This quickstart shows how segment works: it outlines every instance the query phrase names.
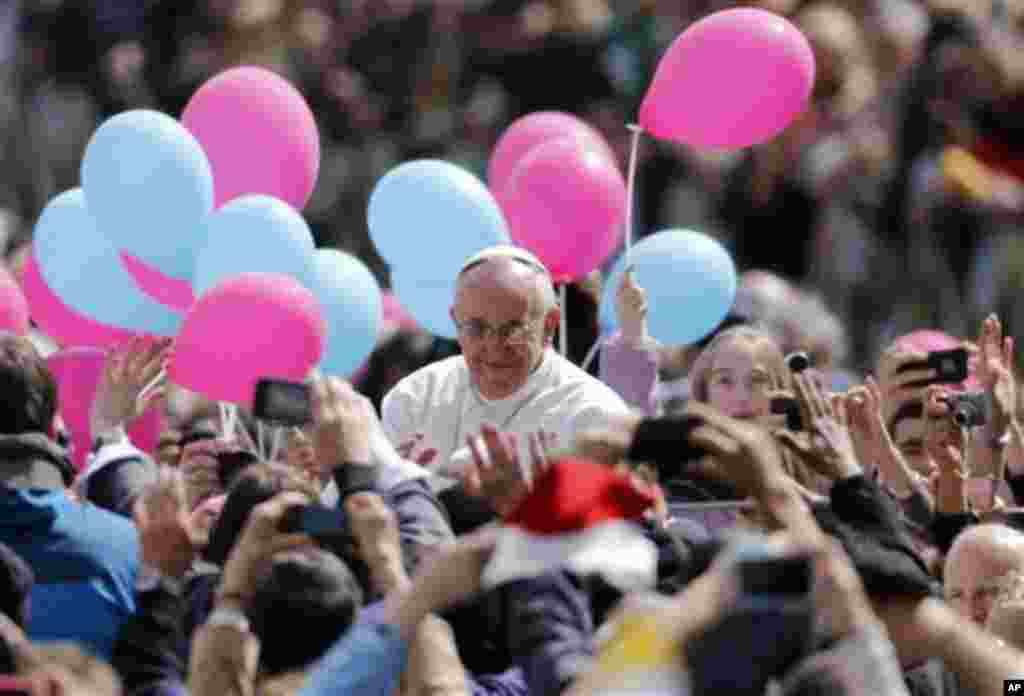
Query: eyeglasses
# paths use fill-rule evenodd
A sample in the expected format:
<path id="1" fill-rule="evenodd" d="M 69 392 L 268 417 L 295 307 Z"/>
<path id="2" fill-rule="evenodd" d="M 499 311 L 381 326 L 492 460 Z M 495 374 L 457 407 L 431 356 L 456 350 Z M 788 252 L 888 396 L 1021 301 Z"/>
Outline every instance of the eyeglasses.
<path id="1" fill-rule="evenodd" d="M 455 323 L 459 333 L 463 338 L 476 341 L 483 340 L 492 335 L 504 344 L 512 346 L 522 345 L 530 341 L 536 326 L 536 321 L 525 322 L 519 321 L 511 321 L 495 328 L 482 320 L 470 320 L 462 323 L 456 319 Z"/>

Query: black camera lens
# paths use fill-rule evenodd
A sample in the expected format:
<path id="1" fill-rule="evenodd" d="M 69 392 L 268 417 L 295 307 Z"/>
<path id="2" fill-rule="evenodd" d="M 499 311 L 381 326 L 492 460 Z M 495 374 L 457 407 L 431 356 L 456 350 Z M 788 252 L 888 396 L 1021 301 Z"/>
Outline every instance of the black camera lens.
<path id="1" fill-rule="evenodd" d="M 811 367 L 811 360 L 809 355 L 804 352 L 796 352 L 798 353 L 793 353 L 786 357 L 786 363 L 789 369 L 794 373 L 800 373 Z"/>

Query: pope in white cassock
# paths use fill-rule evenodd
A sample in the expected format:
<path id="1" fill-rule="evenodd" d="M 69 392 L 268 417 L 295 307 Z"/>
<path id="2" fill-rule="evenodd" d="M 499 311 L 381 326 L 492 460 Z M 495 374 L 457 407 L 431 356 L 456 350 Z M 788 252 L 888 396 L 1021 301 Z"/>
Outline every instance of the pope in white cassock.
<path id="1" fill-rule="evenodd" d="M 603 427 L 609 420 L 630 413 L 627 405 L 612 389 L 583 371 L 553 349 L 553 339 L 561 317 L 550 275 L 539 259 L 516 247 L 493 247 L 468 260 L 458 277 L 455 301 L 451 314 L 463 354 L 424 367 L 399 382 L 384 398 L 382 408 L 384 431 L 394 446 L 399 448 L 419 436 L 418 449 L 435 448 L 438 454 L 428 466 L 433 473 L 454 479 L 471 458 L 466 439 L 477 436 L 485 423 L 518 436 L 523 461 L 528 456 L 527 439 L 532 434 L 554 434 L 559 446 L 572 446 L 576 432 Z"/>

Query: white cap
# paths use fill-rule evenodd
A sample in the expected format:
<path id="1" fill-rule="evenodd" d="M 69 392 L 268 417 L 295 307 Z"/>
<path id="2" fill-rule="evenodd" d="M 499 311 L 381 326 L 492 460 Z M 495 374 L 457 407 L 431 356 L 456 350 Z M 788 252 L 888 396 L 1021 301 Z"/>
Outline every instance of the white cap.
<path id="1" fill-rule="evenodd" d="M 513 245 L 499 245 L 482 250 L 468 259 L 463 265 L 459 273 L 461 275 L 471 268 L 491 259 L 504 258 L 513 259 L 533 268 L 538 271 L 550 276 L 549 271 L 539 259 L 527 250 Z"/>

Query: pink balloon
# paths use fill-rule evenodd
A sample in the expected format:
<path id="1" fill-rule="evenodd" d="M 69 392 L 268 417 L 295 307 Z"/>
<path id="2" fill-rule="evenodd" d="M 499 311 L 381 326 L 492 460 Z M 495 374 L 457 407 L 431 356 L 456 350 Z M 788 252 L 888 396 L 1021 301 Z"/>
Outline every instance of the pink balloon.
<path id="1" fill-rule="evenodd" d="M 124 266 L 132 276 L 139 288 L 148 296 L 173 309 L 186 313 L 195 301 L 194 291 L 190 282 L 168 276 L 134 256 L 122 251 L 120 257 Z"/>
<path id="2" fill-rule="evenodd" d="M 584 276 L 605 261 L 621 240 L 626 211 L 626 186 L 621 173 L 597 152 L 584 146 L 575 138 L 561 138 L 536 147 L 522 160 L 500 200 L 513 240 L 537 255 L 548 268 L 556 282 L 565 282 Z"/>
<path id="3" fill-rule="evenodd" d="M 265 194 L 284 200 L 299 211 L 304 207 L 313 191 L 319 170 L 320 151 L 319 136 L 314 116 L 300 92 L 285 79 L 266 69 L 254 67 L 240 67 L 227 70 L 213 77 L 197 90 L 182 113 L 181 122 L 201 143 L 213 169 L 216 208 L 244 194 Z"/>
<path id="4" fill-rule="evenodd" d="M 169 368 L 169 377 L 177 384 L 217 401 L 232 402 L 249 408 L 252 404 L 256 382 L 263 377 L 302 382 L 321 359 L 326 343 L 327 328 L 315 296 L 290 276 L 266 273 L 246 273 L 231 278 L 203 293 L 187 316 L 178 335 Z"/>
<path id="5" fill-rule="evenodd" d="M 544 111 L 529 114 L 518 119 L 508 126 L 497 143 L 488 166 L 488 184 L 492 191 L 500 194 L 506 187 L 518 164 L 529 151 L 538 145 L 563 137 L 575 137 L 590 145 L 592 149 L 614 165 L 616 161 L 615 155 L 602 135 L 594 128 L 576 116 L 564 112 Z"/>
<path id="6" fill-rule="evenodd" d="M 814 83 L 815 65 L 812 49 L 803 34 L 785 18 L 764 10 L 749 8 L 735 8 L 715 13 L 693 24 L 677 37 L 661 60 L 640 109 L 639 122 L 644 129 L 657 137 L 704 148 L 738 149 L 767 141 L 787 127 L 806 107 Z"/>
<path id="7" fill-rule="evenodd" d="M 68 347 L 77 346 L 108 347 L 125 343 L 137 334 L 130 331 L 101 324 L 78 313 L 65 305 L 62 301 L 47 285 L 40 272 L 32 254 L 26 256 L 23 271 L 22 282 L 31 317 L 45 334 L 62 346 Z"/>
<path id="8" fill-rule="evenodd" d="M 22 289 L 18 282 L 6 269 L 0 268 L 0 330 L 20 335 L 28 333 L 30 327 L 29 308 Z"/>
<path id="9" fill-rule="evenodd" d="M 87 458 L 92 448 L 94 437 L 90 427 L 90 411 L 100 380 L 107 353 L 102 349 L 90 347 L 75 347 L 55 353 L 47 359 L 47 363 L 57 382 L 59 399 L 59 413 L 70 433 L 73 447 L 73 463 L 79 471 L 85 467 Z M 128 430 L 129 437 L 133 444 L 141 450 L 150 454 L 155 453 L 163 425 L 161 404 L 153 404 Z"/>

